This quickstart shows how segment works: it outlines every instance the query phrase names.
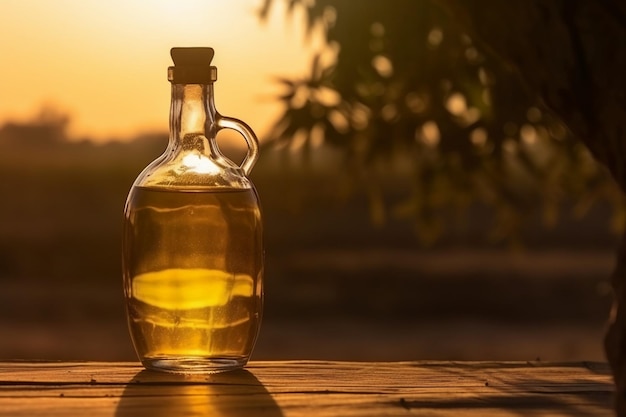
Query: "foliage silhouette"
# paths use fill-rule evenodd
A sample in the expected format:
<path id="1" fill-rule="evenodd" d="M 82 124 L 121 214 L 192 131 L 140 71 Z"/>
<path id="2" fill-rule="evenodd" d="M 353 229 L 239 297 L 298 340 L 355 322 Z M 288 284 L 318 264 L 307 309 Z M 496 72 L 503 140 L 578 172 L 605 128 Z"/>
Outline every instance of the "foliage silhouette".
<path id="1" fill-rule="evenodd" d="M 599 200 L 609 200 L 615 209 L 610 226 L 617 232 L 624 226 L 623 197 L 606 172 L 597 166 L 588 151 L 521 81 L 509 66 L 474 40 L 433 0 L 395 0 L 391 2 L 352 2 L 337 0 L 287 0 L 287 14 L 294 16 L 296 11 L 303 12 L 307 37 L 319 30 L 325 40 L 325 47 L 312 61 L 310 73 L 298 79 L 278 78 L 285 91 L 280 97 L 285 109 L 270 135 L 275 145 L 298 150 L 306 157 L 320 144 L 341 150 L 354 189 L 362 187 L 367 191 L 373 220 L 383 224 L 390 216 L 409 220 L 423 243 L 431 243 L 443 234 L 448 223 L 473 204 L 485 204 L 496 211 L 491 238 L 516 244 L 521 231 L 538 209 L 545 226 L 554 226 L 566 203 L 574 216 L 580 218 Z M 385 201 L 385 179 L 395 170 L 394 165 L 404 167 L 403 175 L 412 179 L 404 187 L 405 200 L 398 202 Z M 259 13 L 265 20 L 276 1 L 266 0 Z"/>

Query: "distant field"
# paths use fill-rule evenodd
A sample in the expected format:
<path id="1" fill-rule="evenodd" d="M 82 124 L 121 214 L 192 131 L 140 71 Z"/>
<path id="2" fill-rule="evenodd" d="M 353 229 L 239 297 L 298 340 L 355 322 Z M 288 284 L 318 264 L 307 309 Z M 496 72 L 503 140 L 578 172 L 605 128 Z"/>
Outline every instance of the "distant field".
<path id="1" fill-rule="evenodd" d="M 435 359 L 583 359 L 601 358 L 600 340 L 610 301 L 608 282 L 617 238 L 608 229 L 609 207 L 595 207 L 585 219 L 576 222 L 564 214 L 562 222 L 549 231 L 532 222 L 524 231 L 525 251 L 514 253 L 486 238 L 492 218 L 487 208 L 473 207 L 467 214 L 468 222 L 461 228 L 452 217 L 450 231 L 432 248 L 421 247 L 409 221 L 389 217 L 384 227 L 372 224 L 366 196 L 341 170 L 340 159 L 331 153 L 306 165 L 270 152 L 263 154 L 252 176 L 261 197 L 266 228 L 267 280 L 266 316 L 256 358 Z M 96 146 L 89 144 L 62 144 L 42 146 L 0 146 L 0 343 L 0 357 L 115 359 L 132 358 L 123 312 L 120 265 L 122 208 L 129 187 L 140 170 L 163 150 L 164 138 L 147 138 L 142 142 Z M 388 189 L 390 199 L 404 198 L 393 186 Z"/>

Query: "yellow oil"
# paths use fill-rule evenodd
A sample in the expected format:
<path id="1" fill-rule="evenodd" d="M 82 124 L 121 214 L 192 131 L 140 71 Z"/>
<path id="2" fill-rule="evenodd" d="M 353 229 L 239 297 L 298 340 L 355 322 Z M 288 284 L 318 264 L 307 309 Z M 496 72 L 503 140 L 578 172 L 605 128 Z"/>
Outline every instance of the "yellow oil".
<path id="1" fill-rule="evenodd" d="M 245 363 L 253 347 L 261 320 L 263 263 L 262 230 L 258 198 L 253 189 L 222 191 L 190 191 L 134 187 L 127 202 L 124 232 L 124 279 L 130 331 L 136 351 L 145 364 L 164 363 L 173 368 L 186 361 L 196 366 L 204 361 Z"/>

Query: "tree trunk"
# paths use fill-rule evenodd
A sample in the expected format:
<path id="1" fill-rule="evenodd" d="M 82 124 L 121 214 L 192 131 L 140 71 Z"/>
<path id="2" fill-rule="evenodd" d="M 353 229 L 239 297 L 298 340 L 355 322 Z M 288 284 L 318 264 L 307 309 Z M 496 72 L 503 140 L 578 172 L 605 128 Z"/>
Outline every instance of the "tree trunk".
<path id="1" fill-rule="evenodd" d="M 614 380 L 616 387 L 616 395 L 615 404 L 617 415 L 621 417 L 626 416 L 626 234 L 624 234 L 618 254 L 617 265 L 612 277 L 612 284 L 614 295 L 614 302 L 610 317 L 609 324 L 605 339 L 605 351 L 609 362 L 613 371 Z"/>
<path id="2" fill-rule="evenodd" d="M 584 142 L 596 159 L 608 169 L 623 191 L 626 191 L 626 76 L 626 54 L 623 49 L 626 44 L 626 3 L 619 0 L 434 0 L 441 4 L 466 31 L 517 72 L 524 83 L 553 111 L 559 116 L 577 138 Z M 626 235 L 624 235 L 612 281 L 614 293 L 614 304 L 605 341 L 606 355 L 612 369 L 616 386 L 616 410 L 619 417 L 626 417 Z"/>

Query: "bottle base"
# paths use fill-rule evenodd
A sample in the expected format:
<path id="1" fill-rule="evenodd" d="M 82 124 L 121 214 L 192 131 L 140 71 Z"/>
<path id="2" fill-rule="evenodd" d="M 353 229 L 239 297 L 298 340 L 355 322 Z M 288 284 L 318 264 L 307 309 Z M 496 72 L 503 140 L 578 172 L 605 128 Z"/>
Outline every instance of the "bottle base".
<path id="1" fill-rule="evenodd" d="M 164 357 L 144 358 L 141 362 L 146 369 L 155 371 L 182 374 L 211 374 L 240 369 L 244 367 L 248 361 L 248 357 L 180 357 Z"/>

